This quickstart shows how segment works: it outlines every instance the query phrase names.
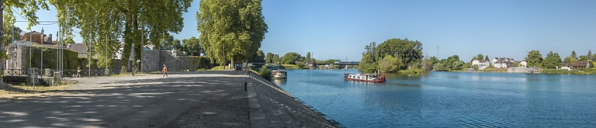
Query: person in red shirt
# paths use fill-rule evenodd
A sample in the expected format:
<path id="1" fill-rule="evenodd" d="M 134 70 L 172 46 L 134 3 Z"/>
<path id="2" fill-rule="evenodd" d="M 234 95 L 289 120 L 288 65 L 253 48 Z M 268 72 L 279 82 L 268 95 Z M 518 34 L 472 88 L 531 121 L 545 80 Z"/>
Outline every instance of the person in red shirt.
<path id="1" fill-rule="evenodd" d="M 162 69 L 163 75 L 162 77 L 167 77 L 168 76 L 167 73 L 167 68 L 165 64 L 163 66 L 163 71 Z"/>

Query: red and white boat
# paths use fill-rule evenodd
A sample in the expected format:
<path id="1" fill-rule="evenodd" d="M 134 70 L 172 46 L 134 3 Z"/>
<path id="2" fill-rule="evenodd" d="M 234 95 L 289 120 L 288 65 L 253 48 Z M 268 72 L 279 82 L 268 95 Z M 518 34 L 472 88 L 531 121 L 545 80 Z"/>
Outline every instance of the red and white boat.
<path id="1" fill-rule="evenodd" d="M 378 83 L 385 82 L 386 80 L 384 75 L 383 75 L 379 77 L 378 75 L 362 74 L 353 74 L 345 73 L 344 79 L 346 80 L 355 81 L 369 82 L 374 83 Z"/>

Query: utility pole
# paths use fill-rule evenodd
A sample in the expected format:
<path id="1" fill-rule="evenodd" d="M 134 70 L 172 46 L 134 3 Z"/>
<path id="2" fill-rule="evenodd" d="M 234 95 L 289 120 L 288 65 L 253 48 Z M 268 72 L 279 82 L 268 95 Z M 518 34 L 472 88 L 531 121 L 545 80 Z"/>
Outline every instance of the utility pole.
<path id="1" fill-rule="evenodd" d="M 40 49 L 41 47 L 40 54 L 41 54 L 40 61 L 40 72 L 42 72 L 41 78 L 43 79 L 43 33 L 44 31 L 42 26 L 42 30 L 40 34 L 40 47 L 41 45 Z"/>

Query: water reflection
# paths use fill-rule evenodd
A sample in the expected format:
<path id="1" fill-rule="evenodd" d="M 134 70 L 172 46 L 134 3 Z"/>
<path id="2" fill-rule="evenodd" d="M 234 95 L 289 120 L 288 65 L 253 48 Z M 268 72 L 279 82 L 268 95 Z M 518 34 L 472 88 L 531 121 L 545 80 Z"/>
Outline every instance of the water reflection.
<path id="1" fill-rule="evenodd" d="M 343 80 L 343 73 L 354 73 L 359 71 L 353 70 L 290 70 L 288 79 L 273 81 L 294 96 L 348 127 L 489 127 L 587 127 L 596 126 L 596 122 L 592 121 L 596 116 L 596 86 L 592 83 L 596 81 L 596 76 L 560 75 L 530 74 L 498 73 L 435 72 L 421 76 L 412 76 L 393 74 L 387 74 L 387 83 L 369 83 Z"/>
<path id="2" fill-rule="evenodd" d="M 273 82 L 278 85 L 286 85 L 287 81 L 287 79 L 273 79 Z"/>

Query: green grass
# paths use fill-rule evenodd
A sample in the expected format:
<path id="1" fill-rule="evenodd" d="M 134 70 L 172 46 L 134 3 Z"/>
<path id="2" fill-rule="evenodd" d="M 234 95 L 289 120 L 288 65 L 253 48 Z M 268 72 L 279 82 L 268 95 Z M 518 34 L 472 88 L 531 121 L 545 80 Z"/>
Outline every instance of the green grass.
<path id="1" fill-rule="evenodd" d="M 596 75 L 596 69 L 592 68 L 593 69 L 587 69 L 583 71 L 577 70 L 569 70 L 553 69 L 548 69 L 542 70 L 541 74 L 542 73 L 547 74 L 561 74 L 578 75 Z"/>
<path id="2" fill-rule="evenodd" d="M 403 70 L 398 71 L 399 74 L 421 74 L 428 73 L 426 72 L 421 69 L 413 68 L 415 69 Z"/>
<path id="3" fill-rule="evenodd" d="M 506 72 L 509 70 L 506 68 L 487 68 L 483 70 L 480 71 L 485 72 Z"/>
<path id="4" fill-rule="evenodd" d="M 304 68 L 300 68 L 298 65 L 290 64 L 282 64 L 281 66 L 285 68 L 283 69 L 302 69 Z"/>

